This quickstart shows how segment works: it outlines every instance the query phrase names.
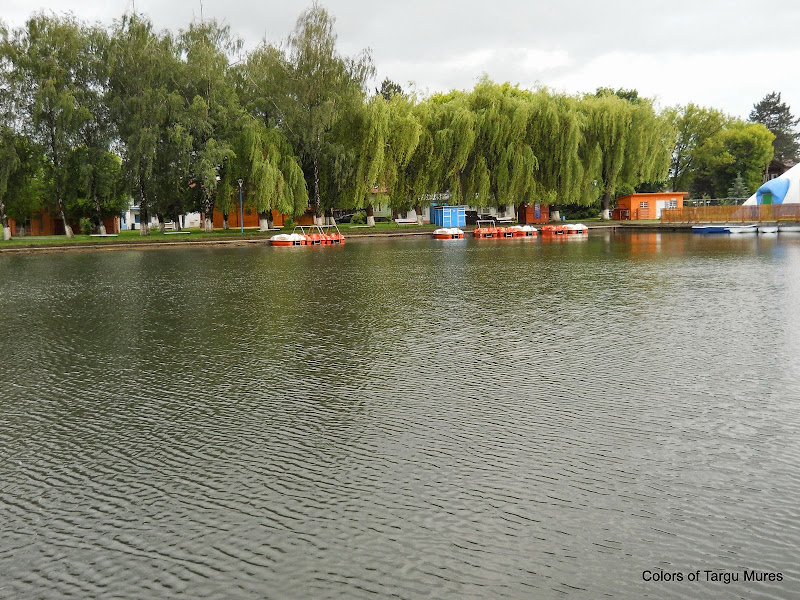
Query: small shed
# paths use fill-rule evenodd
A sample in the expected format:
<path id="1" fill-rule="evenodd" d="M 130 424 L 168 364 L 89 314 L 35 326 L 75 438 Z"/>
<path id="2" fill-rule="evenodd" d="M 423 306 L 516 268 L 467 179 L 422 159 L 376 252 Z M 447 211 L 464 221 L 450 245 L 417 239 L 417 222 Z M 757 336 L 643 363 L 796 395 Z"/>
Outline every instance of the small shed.
<path id="1" fill-rule="evenodd" d="M 521 224 L 547 223 L 550 217 L 549 212 L 549 206 L 538 203 L 531 204 L 524 204 L 519 207 L 517 213 L 518 222 Z"/>
<path id="2" fill-rule="evenodd" d="M 661 211 L 665 209 L 678 209 L 683 208 L 683 202 L 688 193 L 682 192 L 660 192 L 656 193 L 636 193 L 618 198 L 617 203 L 618 208 L 612 211 L 612 220 L 637 220 L 660 219 Z"/>
<path id="3" fill-rule="evenodd" d="M 440 227 L 462 227 L 466 226 L 466 206 L 448 206 L 431 206 L 430 213 L 430 222 Z"/>

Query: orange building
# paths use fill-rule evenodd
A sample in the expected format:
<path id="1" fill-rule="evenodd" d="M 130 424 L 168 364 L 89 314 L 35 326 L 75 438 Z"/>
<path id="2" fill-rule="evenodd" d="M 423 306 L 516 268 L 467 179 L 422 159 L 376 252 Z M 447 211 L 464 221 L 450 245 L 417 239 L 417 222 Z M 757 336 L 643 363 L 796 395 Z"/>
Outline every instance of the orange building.
<path id="1" fill-rule="evenodd" d="M 612 211 L 612 220 L 637 220 L 660 219 L 662 209 L 682 208 L 684 199 L 690 195 L 686 192 L 660 192 L 656 193 L 636 193 L 621 197 L 617 199 L 617 208 Z"/>
<path id="2" fill-rule="evenodd" d="M 62 219 L 49 214 L 44 210 L 26 222 L 24 226 L 24 234 L 34 236 L 57 235 L 65 235 L 65 230 L 64 223 Z M 120 217 L 117 216 L 103 218 L 107 233 L 119 233 L 120 229 Z M 9 219 L 9 223 L 12 237 L 19 236 L 20 228 L 17 224 L 14 219 Z M 74 233 L 80 233 L 80 225 L 78 221 L 70 223 Z"/>
<path id="3" fill-rule="evenodd" d="M 245 228 L 259 228 L 259 214 L 251 208 L 245 207 L 242 221 Z M 228 224 L 231 229 L 241 228 L 239 210 L 237 206 L 235 211 L 231 212 L 228 217 Z M 223 215 L 215 208 L 213 214 L 213 225 L 215 229 L 222 229 L 223 225 Z M 276 227 L 283 227 L 286 216 L 273 210 L 272 215 L 273 225 Z"/>
<path id="4" fill-rule="evenodd" d="M 518 207 L 517 213 L 518 224 L 547 223 L 549 220 L 549 206 L 536 203 L 532 205 L 524 204 Z"/>

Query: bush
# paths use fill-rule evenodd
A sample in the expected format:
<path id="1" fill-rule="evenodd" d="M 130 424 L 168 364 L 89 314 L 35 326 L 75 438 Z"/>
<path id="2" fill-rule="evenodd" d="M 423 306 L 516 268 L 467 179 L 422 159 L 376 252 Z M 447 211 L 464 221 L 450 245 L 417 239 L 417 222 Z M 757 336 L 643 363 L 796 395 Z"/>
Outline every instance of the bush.
<path id="1" fill-rule="evenodd" d="M 352 224 L 366 224 L 366 213 L 362 211 L 353 214 L 350 222 Z"/>
<path id="2" fill-rule="evenodd" d="M 80 230 L 83 235 L 89 235 L 93 231 L 94 227 L 92 220 L 86 217 L 82 217 L 80 220 Z"/>
<path id="3" fill-rule="evenodd" d="M 297 225 L 292 217 L 289 217 L 285 219 L 283 228 L 286 229 L 293 229 Z"/>

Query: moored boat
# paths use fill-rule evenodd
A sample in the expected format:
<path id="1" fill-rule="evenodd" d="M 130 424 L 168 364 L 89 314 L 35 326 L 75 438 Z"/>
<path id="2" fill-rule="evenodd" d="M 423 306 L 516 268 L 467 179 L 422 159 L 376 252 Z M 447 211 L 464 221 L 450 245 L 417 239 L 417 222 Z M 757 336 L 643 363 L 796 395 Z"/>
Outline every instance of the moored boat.
<path id="1" fill-rule="evenodd" d="M 494 220 L 477 220 L 473 234 L 476 239 L 487 239 L 502 238 L 500 239 L 535 237 L 537 233 L 537 229 L 530 225 L 521 225 L 497 226 Z"/>
<path id="2" fill-rule="evenodd" d="M 729 226 L 725 228 L 729 234 L 739 234 L 758 233 L 758 225 L 741 225 L 739 226 Z"/>
<path id="3" fill-rule="evenodd" d="M 345 243 L 345 239 L 336 225 L 319 226 L 317 225 L 297 225 L 294 229 L 292 233 L 275 235 L 270 238 L 271 245 L 276 246 L 304 246 L 327 245 L 340 245 Z"/>
<path id="4" fill-rule="evenodd" d="M 542 235 L 565 235 L 569 236 L 576 235 L 588 235 L 588 227 L 583 224 L 579 223 L 577 224 L 551 225 L 544 225 L 541 229 Z"/>
<path id="5" fill-rule="evenodd" d="M 434 239 L 463 239 L 464 235 L 464 231 L 456 227 L 452 227 L 450 228 L 441 228 L 434 230 L 433 235 Z"/>
<path id="6" fill-rule="evenodd" d="M 778 232 L 778 226 L 760 226 L 762 225 L 758 226 L 758 230 L 759 234 L 777 234 Z"/>

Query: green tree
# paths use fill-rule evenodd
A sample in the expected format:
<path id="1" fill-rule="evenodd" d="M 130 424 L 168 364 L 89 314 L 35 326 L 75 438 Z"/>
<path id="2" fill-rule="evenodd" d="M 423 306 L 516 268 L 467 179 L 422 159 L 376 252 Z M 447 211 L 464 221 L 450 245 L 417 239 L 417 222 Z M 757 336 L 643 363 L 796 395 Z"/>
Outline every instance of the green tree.
<path id="1" fill-rule="evenodd" d="M 637 98 L 633 101 L 608 93 L 585 97 L 581 105 L 587 116 L 586 137 L 590 146 L 596 146 L 601 156 L 599 184 L 602 195 L 601 199 L 604 219 L 608 217 L 608 211 L 618 185 L 624 183 L 634 187 L 642 182 L 662 179 L 666 177 L 670 162 L 674 133 L 666 116 L 655 114 L 650 100 Z"/>
<path id="2" fill-rule="evenodd" d="M 759 123 L 749 123 L 737 120 L 707 140 L 698 150 L 698 163 L 702 172 L 710 183 L 712 193 L 717 197 L 725 197 L 737 176 L 741 175 L 748 189 L 756 189 L 761 184 L 764 171 L 772 159 L 774 135 Z"/>
<path id="3" fill-rule="evenodd" d="M 675 144 L 670 169 L 671 191 L 688 190 L 698 173 L 697 158 L 698 149 L 710 138 L 719 132 L 726 126 L 730 119 L 716 109 L 701 107 L 691 103 L 671 110 L 667 113 L 672 119 L 676 132 Z"/>
<path id="4" fill-rule="evenodd" d="M 2 223 L 4 241 L 11 239 L 11 232 L 6 211 L 6 199 L 9 179 L 20 168 L 20 160 L 16 151 L 15 137 L 13 131 L 4 125 L 0 133 L 0 223 Z"/>
<path id="5" fill-rule="evenodd" d="M 750 196 L 751 192 L 743 178 L 741 173 L 737 173 L 736 177 L 728 191 L 728 198 L 735 199 L 742 199 Z"/>
<path id="6" fill-rule="evenodd" d="M 74 150 L 69 160 L 71 185 L 67 193 L 66 201 L 71 213 L 79 217 L 90 217 L 102 234 L 106 233 L 103 221 L 105 217 L 117 215 L 127 207 L 127 196 L 125 192 L 120 158 L 116 154 L 93 147 L 82 146 Z"/>
<path id="7" fill-rule="evenodd" d="M 24 234 L 24 224 L 43 208 L 42 200 L 46 185 L 44 168 L 45 160 L 40 148 L 32 144 L 27 137 L 13 133 L 7 126 L 0 134 L 0 221 L 2 221 L 5 240 L 10 237 L 9 219 L 14 219 L 18 227 L 18 235 Z"/>
<path id="8" fill-rule="evenodd" d="M 783 164 L 797 162 L 800 155 L 800 134 L 794 129 L 800 122 L 800 118 L 795 118 L 792 114 L 790 108 L 786 103 L 781 102 L 781 93 L 772 92 L 768 94 L 759 102 L 755 105 L 749 116 L 749 121 L 763 124 L 775 137 L 773 144 L 774 150 L 774 158 Z"/>
<path id="9" fill-rule="evenodd" d="M 236 176 L 243 179 L 244 188 L 247 194 L 247 203 L 258 212 L 261 231 L 271 228 L 271 214 L 273 210 L 279 213 L 295 216 L 303 213 L 308 205 L 309 198 L 302 169 L 288 141 L 276 127 L 269 127 L 260 119 L 248 115 L 243 117 L 235 147 L 236 159 Z"/>
<path id="10" fill-rule="evenodd" d="M 188 154 L 188 135 L 180 123 L 185 109 L 184 100 L 175 88 L 179 78 L 180 67 L 177 48 L 170 34 L 157 34 L 148 18 L 131 13 L 115 23 L 109 51 L 109 108 L 123 149 L 123 170 L 128 190 L 140 208 L 141 220 L 140 235 L 148 235 L 151 206 L 159 193 L 164 194 L 171 186 L 189 187 L 186 177 L 180 182 L 169 167 L 179 171 L 186 169 L 184 156 Z"/>
<path id="11" fill-rule="evenodd" d="M 213 211 L 222 191 L 227 208 L 231 189 L 229 180 L 223 181 L 221 175 L 232 168 L 227 163 L 236 157 L 231 145 L 236 134 L 234 126 L 238 122 L 242 112 L 236 93 L 235 83 L 229 70 L 228 56 L 241 49 L 241 41 L 231 35 L 229 26 L 221 26 L 214 20 L 200 23 L 194 23 L 180 35 L 180 46 L 185 58 L 183 92 L 187 107 L 184 124 L 192 139 L 189 170 L 191 179 L 201 189 L 201 209 L 204 214 L 206 232 L 213 231 Z"/>
<path id="12" fill-rule="evenodd" d="M 533 200 L 535 174 L 539 164 L 530 144 L 529 134 L 532 106 L 527 95 L 507 84 L 497 85 L 484 78 L 473 90 L 468 99 L 468 105 L 475 118 L 476 139 L 465 168 L 464 186 L 466 198 L 475 198 L 475 204 L 500 208 Z"/>
<path id="13" fill-rule="evenodd" d="M 39 14 L 30 18 L 24 28 L 16 30 L 8 47 L 14 68 L 12 80 L 20 112 L 32 139 L 41 146 L 47 159 L 49 189 L 45 192 L 49 202 L 59 213 L 64 223 L 66 236 L 72 237 L 73 233 L 69 223 L 65 202 L 71 182 L 69 178 L 69 158 L 74 149 L 80 145 L 82 130 L 93 117 L 90 107 L 100 90 L 91 65 L 93 58 L 89 31 L 71 16 L 58 17 Z"/>
<path id="14" fill-rule="evenodd" d="M 347 162 L 341 154 L 343 149 L 331 135 L 345 108 L 364 98 L 366 82 L 374 71 L 371 59 L 367 53 L 351 58 L 341 57 L 336 48 L 336 36 L 333 28 L 334 20 L 325 9 L 315 3 L 299 17 L 294 33 L 289 37 L 289 64 L 288 89 L 292 102 L 287 103 L 284 115 L 284 126 L 301 160 L 308 187 L 312 194 L 316 218 L 321 219 L 323 206 L 320 181 L 323 168 L 333 178 L 341 172 L 336 166 Z M 337 198 L 325 197 L 325 208 L 331 207 Z M 342 187 L 332 180 L 329 185 L 332 189 Z"/>

